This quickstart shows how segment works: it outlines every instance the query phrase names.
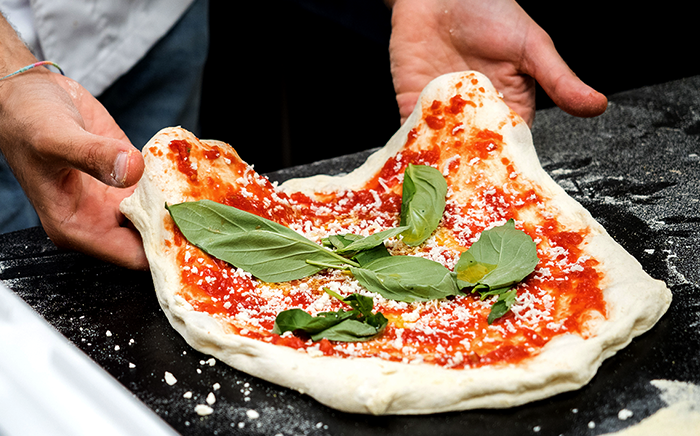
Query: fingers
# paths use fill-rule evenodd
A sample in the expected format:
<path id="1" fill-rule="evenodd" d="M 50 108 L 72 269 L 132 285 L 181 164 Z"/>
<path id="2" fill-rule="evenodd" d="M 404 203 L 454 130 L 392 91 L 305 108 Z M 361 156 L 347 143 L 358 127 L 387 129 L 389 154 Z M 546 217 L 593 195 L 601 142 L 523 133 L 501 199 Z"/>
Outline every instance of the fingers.
<path id="1" fill-rule="evenodd" d="M 66 229 L 66 222 L 59 226 L 48 225 L 44 222 L 44 227 L 51 240 L 59 247 L 79 251 L 96 258 L 127 268 L 137 270 L 147 270 L 149 266 L 144 250 L 142 240 L 138 232 L 132 228 L 116 226 L 109 229 L 99 229 L 70 226 L 75 228 Z"/>
<path id="2" fill-rule="evenodd" d="M 91 239 L 85 240 L 81 245 L 81 250 L 87 254 L 122 267 L 137 270 L 147 270 L 149 266 L 144 250 L 143 243 L 137 231 L 133 229 L 124 227 L 115 227 L 104 238 L 98 241 Z"/>
<path id="3" fill-rule="evenodd" d="M 34 203 L 46 233 L 57 246 L 82 252 L 109 262 L 133 269 L 147 269 L 148 265 L 139 233 L 126 219 L 119 209 L 120 202 L 134 192 L 135 186 L 124 189 L 118 189 L 106 186 L 93 178 L 76 170 L 70 170 L 71 174 L 65 176 L 65 181 L 56 183 L 45 192 L 34 197 Z"/>
<path id="4" fill-rule="evenodd" d="M 601 114 L 607 109 L 607 98 L 580 80 L 561 57 L 555 48 L 553 43 L 547 34 L 542 31 L 531 41 L 534 41 L 526 51 L 526 57 L 523 63 L 523 71 L 536 79 L 543 89 L 556 105 L 569 114 L 580 117 L 593 117 Z"/>
<path id="5" fill-rule="evenodd" d="M 48 200 L 40 215 L 47 233 L 57 245 L 80 251 L 97 258 L 131 269 L 147 269 L 148 265 L 139 233 L 133 228 L 124 227 L 125 217 L 117 210 L 121 200 L 133 192 L 133 186 L 140 178 L 143 172 L 144 164 L 141 153 L 128 142 L 85 133 L 77 136 L 65 146 L 61 157 L 71 169 L 70 175 L 58 178 L 55 185 L 56 198 Z"/>
<path id="6" fill-rule="evenodd" d="M 120 187 L 131 186 L 139 180 L 143 170 L 143 161 L 140 153 L 129 141 L 127 137 L 104 107 L 78 83 L 62 76 L 53 75 L 52 78 L 66 93 L 65 115 L 74 119 L 73 123 L 67 120 L 58 133 L 54 131 L 49 139 L 59 149 L 54 149 L 54 153 L 63 160 L 67 166 L 89 174 L 109 186 Z M 72 104 L 79 112 L 71 114 L 66 109 Z M 64 146 L 60 147 L 61 142 Z"/>
<path id="7" fill-rule="evenodd" d="M 26 74 L 11 82 L 4 88 L 3 115 L 0 119 L 0 134 L 3 138 L 3 151 L 7 155 L 13 155 L 14 170 L 23 172 L 32 168 L 42 173 L 42 177 L 55 177 L 65 169 L 77 169 L 90 175 L 108 186 L 123 187 L 132 185 L 138 181 L 143 171 L 143 161 L 139 152 L 130 142 L 105 108 L 76 82 L 53 73 L 39 71 Z"/>
<path id="8" fill-rule="evenodd" d="M 579 117 L 592 117 L 600 115 L 607 109 L 607 98 L 584 83 L 572 73 L 567 75 L 563 75 L 556 81 L 554 85 L 544 89 L 557 106 L 569 114 Z"/>
<path id="9" fill-rule="evenodd" d="M 407 119 L 413 111 L 418 101 L 421 92 L 407 92 L 402 94 L 397 94 L 397 97 L 396 97 L 400 115 L 400 123 L 403 124 Z"/>
<path id="10" fill-rule="evenodd" d="M 107 185 L 120 188 L 131 186 L 139 180 L 143 172 L 144 164 L 141 153 L 128 142 L 88 134 L 83 138 L 83 142 L 69 148 L 65 156 L 66 161 L 74 168 L 91 175 Z"/>
<path id="11" fill-rule="evenodd" d="M 119 211 L 119 203 L 134 190 L 133 186 L 141 177 L 144 167 L 142 155 L 130 142 L 103 106 L 76 82 L 48 71 L 36 70 L 4 83 L 0 88 L 2 100 L 2 113 L 0 117 L 0 148 L 35 208 L 48 235 L 58 246 L 74 249 L 129 268 L 144 269 L 148 266 L 140 237 L 135 229 L 121 226 L 125 220 Z"/>
<path id="12" fill-rule="evenodd" d="M 67 130 L 40 141 L 39 149 L 55 160 L 60 161 L 62 165 L 88 174 L 107 185 L 120 188 L 131 186 L 139 180 L 143 172 L 144 164 L 141 153 L 127 141 L 93 134 L 79 128 Z"/>

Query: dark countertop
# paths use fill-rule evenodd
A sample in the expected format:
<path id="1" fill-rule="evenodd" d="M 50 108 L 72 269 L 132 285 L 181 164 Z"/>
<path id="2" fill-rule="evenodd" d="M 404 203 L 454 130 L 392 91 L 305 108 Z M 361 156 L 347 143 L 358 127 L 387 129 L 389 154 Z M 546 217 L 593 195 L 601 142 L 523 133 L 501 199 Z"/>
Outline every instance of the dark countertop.
<path id="1" fill-rule="evenodd" d="M 55 327 L 182 434 L 319 435 L 463 434 L 498 435 L 599 435 L 631 426 L 665 405 L 651 381 L 659 378 L 700 384 L 700 148 L 700 76 L 614 95 L 605 114 L 595 119 L 576 119 L 554 108 L 538 112 L 533 134 L 542 165 L 566 191 L 591 211 L 617 241 L 638 259 L 651 276 L 666 281 L 675 296 L 669 311 L 651 331 L 634 340 L 626 349 L 604 362 L 595 378 L 582 389 L 507 410 L 480 410 L 424 416 L 400 416 L 377 417 L 340 413 L 319 404 L 310 398 L 241 373 L 218 362 L 211 366 L 208 357 L 191 349 L 169 325 L 157 303 L 149 273 L 125 270 L 79 254 L 57 249 L 39 228 L 0 235 L 0 279 Z M 346 172 L 364 160 L 366 152 L 269 174 L 273 181 L 322 172 Z M 193 411 L 196 404 L 203 404 L 210 391 L 217 397 L 213 414 L 202 418 Z M 178 380 L 172 387 L 164 382 L 164 371 L 170 371 Z M 618 412 L 626 408 L 634 414 L 627 420 L 619 419 Z M 189 390 L 193 398 L 182 397 Z"/>

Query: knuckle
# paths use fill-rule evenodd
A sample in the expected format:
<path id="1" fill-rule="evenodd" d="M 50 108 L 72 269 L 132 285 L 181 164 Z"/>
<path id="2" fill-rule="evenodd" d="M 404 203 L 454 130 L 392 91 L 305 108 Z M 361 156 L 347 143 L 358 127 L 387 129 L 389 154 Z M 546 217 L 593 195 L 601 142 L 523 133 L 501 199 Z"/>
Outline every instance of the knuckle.
<path id="1" fill-rule="evenodd" d="M 84 168 L 95 169 L 100 167 L 102 153 L 99 147 L 93 144 L 89 144 L 81 148 L 78 152 L 81 156 L 78 158 L 83 160 L 82 161 Z"/>

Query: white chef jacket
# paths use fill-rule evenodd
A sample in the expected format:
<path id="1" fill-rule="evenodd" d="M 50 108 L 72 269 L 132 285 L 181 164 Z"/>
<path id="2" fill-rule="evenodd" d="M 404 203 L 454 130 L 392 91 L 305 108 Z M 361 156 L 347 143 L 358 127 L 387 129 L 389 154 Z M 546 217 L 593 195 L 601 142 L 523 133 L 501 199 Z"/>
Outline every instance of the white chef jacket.
<path id="1" fill-rule="evenodd" d="M 194 0 L 0 0 L 0 9 L 40 60 L 50 60 L 57 63 L 69 77 L 77 81 L 93 95 L 99 95 L 118 78 L 132 68 L 165 33 L 172 27 Z"/>

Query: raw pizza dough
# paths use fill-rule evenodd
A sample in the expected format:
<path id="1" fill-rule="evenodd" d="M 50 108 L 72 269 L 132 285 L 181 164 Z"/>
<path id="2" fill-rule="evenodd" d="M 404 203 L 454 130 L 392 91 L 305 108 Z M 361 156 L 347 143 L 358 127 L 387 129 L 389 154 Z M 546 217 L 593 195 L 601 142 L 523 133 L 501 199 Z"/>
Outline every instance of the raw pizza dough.
<path id="1" fill-rule="evenodd" d="M 546 207 L 564 228 L 588 228 L 583 245 L 585 254 L 597 260 L 606 308 L 605 316 L 593 314 L 586 320 L 582 332 L 558 334 L 532 356 L 514 363 L 501 363 L 456 369 L 426 363 L 391 361 L 376 357 L 341 358 L 274 344 L 240 335 L 221 317 L 198 311 L 182 296 L 181 267 L 176 259 L 177 251 L 173 246 L 173 225 L 164 205 L 191 200 L 188 181 L 171 160 L 165 159 L 170 141 L 180 139 L 198 142 L 190 133 L 178 128 L 163 129 L 144 148 L 146 170 L 134 194 L 122 203 L 121 210 L 135 225 L 142 235 L 160 305 L 174 328 L 197 350 L 215 357 L 235 368 L 280 385 L 306 393 L 326 405 L 346 412 L 378 414 L 422 414 L 478 408 L 501 408 L 514 406 L 579 388 L 589 381 L 603 361 L 625 346 L 635 337 L 650 329 L 669 307 L 671 295 L 665 284 L 648 276 L 635 259 L 616 243 L 582 206 L 566 194 L 540 167 L 527 125 L 506 106 L 487 78 L 473 71 L 440 76 L 426 87 L 412 115 L 385 147 L 374 154 L 358 169 L 345 176 L 318 176 L 287 181 L 278 188 L 283 193 L 301 192 L 311 196 L 318 192 L 359 188 L 375 175 L 388 160 L 404 150 L 408 141 L 414 146 L 430 136 L 431 131 L 426 121 L 434 101 L 449 102 L 457 93 L 470 103 L 461 107 L 462 125 L 452 128 L 451 136 L 468 135 L 472 128 L 487 129 L 503 136 L 500 156 L 515 166 L 517 173 L 512 175 L 535 187 L 539 195 L 546 200 Z M 484 161 L 479 171 L 495 170 L 501 160 Z M 205 147 L 228 147 L 215 141 L 202 141 Z M 471 195 L 453 185 L 454 197 Z M 192 167 L 204 171 L 205 162 L 188 162 Z M 226 171 L 212 164 L 211 171 Z M 451 163 L 443 160 L 440 164 L 447 168 Z"/>

